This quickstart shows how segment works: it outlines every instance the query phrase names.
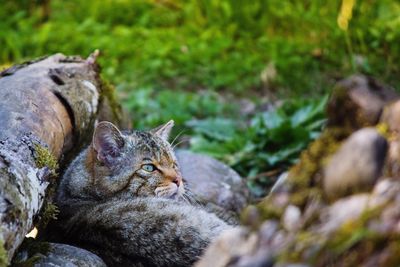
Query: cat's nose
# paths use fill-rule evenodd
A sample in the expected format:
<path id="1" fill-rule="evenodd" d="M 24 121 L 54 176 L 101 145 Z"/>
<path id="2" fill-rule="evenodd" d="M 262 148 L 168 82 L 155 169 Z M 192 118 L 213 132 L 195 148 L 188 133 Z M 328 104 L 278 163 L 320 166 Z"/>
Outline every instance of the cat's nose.
<path id="1" fill-rule="evenodd" d="M 174 180 L 172 182 L 176 184 L 178 186 L 180 186 L 181 182 L 181 179 L 178 177 L 174 178 Z"/>

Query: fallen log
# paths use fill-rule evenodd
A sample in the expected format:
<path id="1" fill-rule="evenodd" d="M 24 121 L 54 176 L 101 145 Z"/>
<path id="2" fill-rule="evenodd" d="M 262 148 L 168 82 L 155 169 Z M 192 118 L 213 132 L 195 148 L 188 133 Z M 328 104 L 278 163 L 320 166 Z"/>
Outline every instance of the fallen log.
<path id="1" fill-rule="evenodd" d="M 21 64 L 0 72 L 0 230 L 0 267 L 9 264 L 16 250 L 39 217 L 48 199 L 48 192 L 54 189 L 55 181 L 51 181 L 57 164 L 62 162 L 74 151 L 78 151 L 79 147 L 90 139 L 94 124 L 97 119 L 113 121 L 121 126 L 122 119 L 121 110 L 112 97 L 112 90 L 101 81 L 99 73 L 99 67 L 96 62 L 97 51 L 86 59 L 78 57 L 70 57 L 59 54 Z"/>

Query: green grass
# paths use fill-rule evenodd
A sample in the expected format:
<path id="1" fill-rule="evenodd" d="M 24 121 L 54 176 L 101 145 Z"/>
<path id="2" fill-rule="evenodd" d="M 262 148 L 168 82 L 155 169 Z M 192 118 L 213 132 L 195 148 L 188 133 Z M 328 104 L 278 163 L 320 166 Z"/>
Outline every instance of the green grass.
<path id="1" fill-rule="evenodd" d="M 397 86 L 399 69 L 396 63 L 400 58 L 399 48 L 400 2 L 387 0 L 357 2 L 348 32 L 350 43 L 346 43 L 345 33 L 338 28 L 336 20 L 341 1 L 280 1 L 210 0 L 206 1 L 196 0 L 181 1 L 177 0 L 114 0 L 68 1 L 52 0 L 49 20 L 43 21 L 41 5 L 32 6 L 27 4 L 41 2 L 16 0 L 2 3 L 0 27 L 0 62 L 11 62 L 57 52 L 87 55 L 97 47 L 103 52 L 102 63 L 106 77 L 116 84 L 128 83 L 131 89 L 150 87 L 160 89 L 169 88 L 191 90 L 202 88 L 220 91 L 222 90 L 244 95 L 250 90 L 261 93 L 268 89 L 285 96 L 317 95 L 327 91 L 336 79 L 357 70 L 372 74 Z M 276 75 L 264 81 L 259 77 L 268 64 L 275 66 Z"/>

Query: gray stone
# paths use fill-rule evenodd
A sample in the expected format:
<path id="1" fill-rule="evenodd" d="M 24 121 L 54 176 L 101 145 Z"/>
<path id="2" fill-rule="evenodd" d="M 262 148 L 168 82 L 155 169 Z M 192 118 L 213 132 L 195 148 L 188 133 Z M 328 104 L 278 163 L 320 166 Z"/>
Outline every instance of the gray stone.
<path id="1" fill-rule="evenodd" d="M 381 122 L 385 123 L 391 131 L 400 131 L 400 100 L 398 100 L 386 106 L 381 117 Z"/>
<path id="2" fill-rule="evenodd" d="M 280 174 L 278 178 L 272 187 L 270 191 L 270 194 L 277 193 L 275 192 L 289 191 L 284 187 L 287 187 L 287 182 L 288 172 L 282 172 L 284 173 Z"/>
<path id="3" fill-rule="evenodd" d="M 394 178 L 381 178 L 375 186 L 372 192 L 372 200 L 371 200 L 375 206 L 382 205 L 386 204 L 387 202 L 391 201 L 396 198 L 399 194 L 400 190 L 400 182 L 398 179 Z"/>
<path id="4" fill-rule="evenodd" d="M 204 254 L 201 258 L 195 265 L 195 267 L 206 267 L 210 266 L 219 267 L 223 267 L 228 266 L 228 264 L 232 263 L 233 259 L 239 259 L 244 255 L 248 255 L 256 248 L 257 244 L 257 237 L 255 233 L 252 233 L 247 229 L 243 227 L 237 227 L 224 232 L 211 243 L 206 250 Z"/>
<path id="5" fill-rule="evenodd" d="M 357 129 L 368 126 L 373 126 L 378 122 L 384 106 L 388 103 L 399 98 L 399 95 L 391 88 L 380 83 L 376 80 L 370 77 L 362 75 L 353 75 L 337 83 L 334 89 L 327 106 L 328 116 L 328 125 L 333 126 L 345 127 L 352 129 Z"/>
<path id="6" fill-rule="evenodd" d="M 327 208 L 322 210 L 320 216 L 322 224 L 321 225 L 321 232 L 327 235 L 334 232 L 338 229 L 345 223 L 358 220 L 361 215 L 368 209 L 371 208 L 369 204 L 370 198 L 370 194 L 363 193 L 350 196 L 346 198 L 343 198 L 337 201 Z"/>
<path id="7" fill-rule="evenodd" d="M 50 249 L 47 255 L 39 254 L 40 260 L 35 263 L 34 267 L 106 267 L 106 265 L 101 258 L 94 254 L 86 250 L 68 245 L 64 244 L 50 243 Z"/>
<path id="8" fill-rule="evenodd" d="M 374 128 L 363 128 L 350 136 L 333 156 L 324 170 L 323 187 L 324 192 L 329 199 L 333 200 L 353 193 L 371 190 L 381 173 L 387 150 L 387 141 Z"/>
<path id="9" fill-rule="evenodd" d="M 300 209 L 296 206 L 292 205 L 288 205 L 286 208 L 282 218 L 282 223 L 285 229 L 290 232 L 296 231 L 301 225 L 300 221 L 301 217 L 301 213 Z"/>
<path id="10" fill-rule="evenodd" d="M 273 266 L 277 255 L 284 249 L 287 244 L 287 236 L 283 231 L 279 229 L 279 222 L 272 220 L 267 220 L 260 226 L 258 231 L 252 231 L 248 228 L 243 227 L 239 227 L 226 231 L 213 241 L 199 261 L 195 265 L 195 267 L 204 267 L 208 266 L 221 267 L 266 267 Z"/>
<path id="11" fill-rule="evenodd" d="M 178 150 L 176 153 L 180 166 L 184 180 L 187 182 L 187 186 L 190 190 L 194 194 L 204 201 L 213 203 L 225 209 L 238 213 L 248 204 L 249 191 L 243 180 L 232 168 L 208 156 L 197 154 L 187 151 Z"/>
<path id="12" fill-rule="evenodd" d="M 388 158 L 386 166 L 386 171 L 387 175 L 394 177 L 400 177 L 400 139 L 399 135 L 400 129 L 400 101 L 396 101 L 386 106 L 383 112 L 381 119 L 381 125 L 384 129 L 382 130 L 387 130 L 390 136 L 390 141 L 388 154 Z"/>

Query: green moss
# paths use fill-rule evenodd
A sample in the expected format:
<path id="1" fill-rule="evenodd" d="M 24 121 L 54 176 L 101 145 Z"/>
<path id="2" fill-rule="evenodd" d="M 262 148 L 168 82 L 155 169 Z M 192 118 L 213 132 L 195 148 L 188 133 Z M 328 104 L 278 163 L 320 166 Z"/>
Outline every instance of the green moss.
<path id="1" fill-rule="evenodd" d="M 330 266 L 335 263 L 335 266 L 356 266 L 374 252 L 378 251 L 382 248 L 386 247 L 388 241 L 387 237 L 372 231 L 367 228 L 367 222 L 378 214 L 373 211 L 368 211 L 357 220 L 348 222 L 342 225 L 335 233 L 328 235 L 326 233 L 304 229 L 295 235 L 293 240 L 286 248 L 282 250 L 278 257 L 278 262 L 306 262 L 314 266 Z"/>
<path id="2" fill-rule="evenodd" d="M 42 206 L 42 210 L 36 221 L 39 222 L 37 226 L 39 230 L 44 229 L 47 225 L 52 219 L 56 219 L 59 211 L 56 205 L 52 203 L 51 199 L 52 199 L 55 192 L 55 180 L 57 174 L 56 171 L 58 169 L 58 165 L 57 160 L 51 153 L 48 149 L 36 143 L 35 148 L 35 163 L 38 168 L 48 167 L 51 171 L 51 176 L 55 179 L 50 179 L 50 181 L 53 184 L 47 188 L 46 194 L 47 196 Z"/>
<path id="3" fill-rule="evenodd" d="M 284 249 L 280 253 L 277 258 L 277 262 L 285 263 L 290 262 L 300 262 L 304 261 L 304 254 L 307 254 L 308 262 L 313 263 L 316 259 L 327 239 L 320 235 L 305 230 L 297 233 L 297 234 L 294 238 L 293 242 Z"/>
<path id="4" fill-rule="evenodd" d="M 54 204 L 52 200 L 54 199 L 55 191 L 55 186 L 51 186 L 47 188 L 46 194 L 47 196 L 43 203 L 41 211 L 35 221 L 36 225 L 37 229 L 38 227 L 39 232 L 45 229 L 50 221 L 52 220 L 56 220 L 59 213 L 59 211 L 58 207 Z"/>
<path id="5" fill-rule="evenodd" d="M 57 206 L 53 203 L 49 201 L 44 204 L 44 206 L 43 210 L 40 214 L 40 219 L 38 227 L 38 229 L 44 229 L 48 224 L 51 220 L 56 220 L 59 213 L 59 210 Z"/>
<path id="6" fill-rule="evenodd" d="M 308 149 L 301 153 L 299 162 L 289 170 L 288 180 L 291 185 L 294 186 L 293 190 L 306 189 L 313 186 L 320 185 L 322 176 L 322 170 L 331 155 L 337 151 L 342 141 L 351 134 L 349 130 L 338 128 L 326 128 L 319 138 L 309 145 Z"/>
<path id="7" fill-rule="evenodd" d="M 6 251 L 4 246 L 5 246 L 4 242 L 2 238 L 2 234 L 0 230 L 0 267 L 7 266 L 8 262 L 8 255 L 7 251 Z"/>
<path id="8" fill-rule="evenodd" d="M 378 242 L 381 236 L 373 232 L 368 229 L 368 222 L 372 219 L 379 217 L 383 208 L 383 206 L 375 208 L 365 210 L 357 220 L 348 221 L 341 226 L 337 231 L 334 237 L 330 239 L 327 245 L 328 249 L 333 251 L 337 254 L 341 254 L 349 249 L 357 243 L 364 240 L 373 240 L 376 242 Z"/>
<path id="9" fill-rule="evenodd" d="M 392 134 L 389 128 L 389 125 L 386 123 L 380 122 L 382 123 L 377 124 L 376 127 L 375 127 L 379 134 L 380 134 L 387 139 L 390 140 L 393 138 L 393 132 Z"/>
<path id="10" fill-rule="evenodd" d="M 324 167 L 327 163 L 331 155 L 335 153 L 340 146 L 341 142 L 352 132 L 341 128 L 333 128 L 331 127 L 324 130 L 320 137 L 312 143 L 309 146 L 306 150 L 301 153 L 299 162 L 290 169 L 286 183 L 290 191 L 288 204 L 292 204 L 301 208 L 301 209 L 305 207 L 309 201 L 323 201 L 323 194 L 321 188 L 322 172 Z M 282 215 L 286 206 L 278 207 L 272 202 L 275 195 L 271 195 L 263 200 L 257 205 L 262 219 L 270 219 L 272 218 L 279 219 Z"/>
<path id="11" fill-rule="evenodd" d="M 280 254 L 278 258 L 279 262 L 289 262 L 304 261 L 314 266 L 330 266 L 333 264 L 336 266 L 357 266 L 374 253 L 379 253 L 385 248 L 390 250 L 388 254 L 385 254 L 385 259 L 389 265 L 383 266 L 396 266 L 388 263 L 393 262 L 398 262 L 400 257 L 398 253 L 400 248 L 399 235 L 395 234 L 390 236 L 370 230 L 368 227 L 370 221 L 379 217 L 382 207 L 378 207 L 373 209 L 367 210 L 356 220 L 346 222 L 336 231 L 329 235 L 325 233 L 311 230 L 303 229 L 295 236 L 293 241 Z"/>
<path id="12" fill-rule="evenodd" d="M 113 118 L 118 122 L 121 122 L 123 117 L 122 110 L 121 106 L 117 98 L 116 91 L 113 85 L 112 85 L 104 79 L 101 79 L 101 85 L 100 89 L 101 93 L 101 101 L 104 101 L 104 99 L 107 99 L 110 106 Z"/>
<path id="13" fill-rule="evenodd" d="M 312 201 L 321 201 L 323 197 L 322 192 L 319 187 L 312 187 L 292 193 L 289 198 L 289 203 L 296 206 L 303 208 L 307 202 Z"/>
<path id="14" fill-rule="evenodd" d="M 319 217 L 310 217 L 302 226 L 291 242 L 280 252 L 277 258 L 277 262 L 306 262 L 314 266 L 356 266 L 374 253 L 380 252 L 384 248 L 391 249 L 387 259 L 388 264 L 396 262 L 400 257 L 397 253 L 400 248 L 399 236 L 388 236 L 371 231 L 368 227 L 370 221 L 380 217 L 383 206 L 376 208 L 367 210 L 356 220 L 344 224 L 334 233 L 330 235 L 316 231 L 314 227 Z M 328 127 L 322 134 L 319 139 L 313 142 L 302 154 L 299 161 L 289 172 L 287 184 L 289 200 L 288 204 L 295 205 L 303 210 L 313 202 L 326 202 L 321 189 L 322 177 L 322 172 L 329 159 L 337 150 L 342 142 L 351 133 L 350 129 Z M 285 207 L 275 207 L 273 200 L 278 195 L 271 195 L 263 200 L 257 207 L 264 218 L 280 218 L 284 211 Z M 382 130 L 386 129 L 381 124 Z"/>
<path id="15" fill-rule="evenodd" d="M 274 204 L 271 200 L 271 199 L 267 197 L 259 203 L 257 205 L 260 215 L 261 218 L 265 220 L 266 219 L 277 219 L 279 220 L 283 214 L 284 210 L 285 207 L 282 207 L 275 205 Z"/>
<path id="16" fill-rule="evenodd" d="M 47 167 L 51 170 L 53 174 L 55 174 L 57 169 L 58 169 L 58 164 L 57 160 L 46 147 L 44 147 L 38 144 L 35 144 L 35 162 L 37 167 L 40 168 Z"/>

